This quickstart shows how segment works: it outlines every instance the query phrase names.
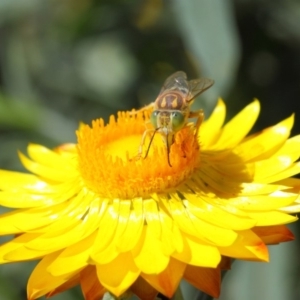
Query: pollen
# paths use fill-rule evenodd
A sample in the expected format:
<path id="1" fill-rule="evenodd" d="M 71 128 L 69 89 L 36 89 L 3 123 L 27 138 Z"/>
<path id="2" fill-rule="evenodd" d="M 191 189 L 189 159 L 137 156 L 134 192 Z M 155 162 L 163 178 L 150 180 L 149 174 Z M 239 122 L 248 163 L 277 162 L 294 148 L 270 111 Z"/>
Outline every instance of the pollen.
<path id="1" fill-rule="evenodd" d="M 94 120 L 91 126 L 86 125 L 82 126 L 77 132 L 78 140 L 78 152 L 79 156 L 78 167 L 87 187 L 102 197 L 109 198 L 129 199 L 133 197 L 146 197 L 154 193 L 158 193 L 163 192 L 167 189 L 174 189 L 194 172 L 199 165 L 200 158 L 198 141 L 194 134 L 194 126 L 188 125 L 176 133 L 174 141 L 170 148 L 170 160 L 172 167 L 168 163 L 168 155 L 166 146 L 162 138 L 159 133 L 155 135 L 146 158 L 145 153 L 150 142 L 151 135 L 147 137 L 143 146 L 143 154 L 139 156 L 138 151 L 141 144 L 141 140 L 148 120 L 148 116 L 141 112 L 133 114 L 126 112 L 119 112 L 117 119 L 113 116 L 110 118 L 109 123 L 105 126 L 103 119 Z"/>

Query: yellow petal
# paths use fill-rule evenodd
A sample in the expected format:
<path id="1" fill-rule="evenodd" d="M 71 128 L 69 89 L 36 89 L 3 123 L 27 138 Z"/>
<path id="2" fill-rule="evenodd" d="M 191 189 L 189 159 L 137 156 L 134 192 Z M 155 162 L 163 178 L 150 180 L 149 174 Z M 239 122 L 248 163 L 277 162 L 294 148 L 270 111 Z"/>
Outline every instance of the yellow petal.
<path id="1" fill-rule="evenodd" d="M 58 223 L 53 223 L 53 220 L 60 220 L 61 223 L 68 222 L 60 218 L 63 216 L 70 216 L 66 219 L 74 219 L 79 212 L 81 218 L 85 213 L 86 208 L 87 210 L 86 202 L 82 199 L 88 199 L 88 194 L 85 198 L 84 192 L 80 192 L 76 197 L 72 198 L 72 201 L 65 202 L 57 205 L 47 206 L 47 210 L 43 207 L 28 209 L 17 210 L 4 214 L 0 216 L 1 223 L 0 232 L 2 234 L 8 234 L 24 232 L 29 231 L 39 231 L 43 232 L 45 231 L 43 227 L 49 224 L 53 227 L 59 227 Z"/>
<path id="2" fill-rule="evenodd" d="M 262 213 L 258 212 L 249 212 L 248 215 L 252 218 L 256 220 L 257 220 L 257 222 L 256 226 L 260 226 L 277 225 L 290 223 L 295 221 L 299 218 L 281 212 L 275 211 L 270 211 Z"/>
<path id="3" fill-rule="evenodd" d="M 251 182 L 253 179 L 253 175 L 255 171 L 255 167 L 253 163 L 245 163 L 241 158 L 236 156 L 232 154 L 228 155 L 221 160 L 215 161 L 213 165 L 210 163 L 209 164 L 205 163 L 205 154 L 203 154 L 202 170 L 208 175 L 213 178 L 215 176 L 220 177 L 225 175 L 226 173 L 226 178 L 231 182 Z M 211 157 L 209 157 L 210 162 L 211 161 Z"/>
<path id="4" fill-rule="evenodd" d="M 117 244 L 117 243 L 120 239 L 126 230 L 126 229 L 129 225 L 131 208 L 132 204 L 133 203 L 129 200 L 122 200 L 124 201 L 120 201 L 119 205 L 118 218 L 118 222 L 116 230 L 114 234 L 114 243 Z"/>
<path id="5" fill-rule="evenodd" d="M 108 204 L 107 208 L 103 211 L 103 216 L 100 221 L 99 226 L 98 233 L 93 249 L 93 254 L 91 255 L 97 255 L 95 254 L 100 253 L 107 248 L 107 246 L 113 242 L 114 234 L 118 225 L 118 214 L 120 203 L 120 201 L 116 199 L 112 204 Z"/>
<path id="6" fill-rule="evenodd" d="M 229 230 L 216 226 L 204 221 L 200 218 L 198 218 L 185 208 L 184 203 L 187 202 L 187 206 L 189 201 L 183 201 L 176 199 L 169 199 L 169 207 L 174 219 L 181 231 L 194 236 L 206 242 L 217 245 L 227 246 L 233 243 L 237 235 L 234 231 Z"/>
<path id="7" fill-rule="evenodd" d="M 17 261 L 31 259 L 35 258 L 39 258 L 49 253 L 51 253 L 51 251 L 36 251 L 30 250 L 26 248 L 26 244 L 31 241 L 39 237 L 40 234 L 23 234 L 6 243 L 0 246 L 0 262 L 2 263 L 6 263 L 10 261 Z"/>
<path id="8" fill-rule="evenodd" d="M 202 199 L 201 200 L 195 195 L 189 195 L 188 198 L 189 202 L 186 203 L 186 205 L 191 212 L 198 217 L 210 223 L 218 226 L 223 228 L 235 230 L 243 230 L 251 228 L 255 225 L 256 221 L 251 219 L 247 217 L 241 217 L 229 212 L 225 211 L 221 209 L 216 205 L 207 202 Z"/>
<path id="9" fill-rule="evenodd" d="M 186 264 L 175 259 L 171 258 L 169 263 L 165 270 L 161 272 L 158 274 L 148 274 L 142 273 L 141 276 L 143 278 L 153 286 L 156 290 L 160 292 L 164 295 L 170 298 L 171 298 L 177 289 L 181 279 L 183 276 L 186 266 Z"/>
<path id="10" fill-rule="evenodd" d="M 48 188 L 49 188 L 49 184 L 44 181 L 41 180 L 36 176 L 32 174 L 28 174 L 19 172 L 0 170 L 0 188 L 1 190 L 5 190 L 14 191 L 19 189 L 23 190 L 30 189 L 36 191 L 43 191 Z"/>
<path id="11" fill-rule="evenodd" d="M 260 103 L 256 100 L 247 106 L 233 118 L 225 125 L 221 132 L 221 136 L 217 142 L 213 147 L 214 149 L 231 147 L 237 145 L 248 133 L 252 128 L 259 114 L 260 110 Z"/>
<path id="12" fill-rule="evenodd" d="M 223 174 L 214 169 L 210 166 L 203 166 L 199 171 L 199 177 L 208 185 L 217 192 L 225 193 L 230 194 L 234 194 L 239 193 L 241 188 L 240 187 L 239 177 L 233 180 L 233 179 L 227 177 Z"/>
<path id="13" fill-rule="evenodd" d="M 278 156 L 288 154 L 295 154 L 293 153 L 300 155 L 299 153 L 300 151 L 300 135 L 298 135 L 288 139 L 284 144 L 284 145 L 274 154 Z"/>
<path id="14" fill-rule="evenodd" d="M 90 263 L 93 264 L 97 265 L 98 264 L 106 264 L 110 263 L 118 257 L 120 253 L 121 252 L 117 250 L 114 243 L 112 241 L 112 243 L 107 245 L 107 247 L 97 252 L 91 252 L 90 259 Z"/>
<path id="15" fill-rule="evenodd" d="M 69 171 L 73 171 L 74 169 L 72 162 L 74 161 L 73 159 L 69 158 L 69 159 L 65 156 L 59 154 L 41 145 L 35 144 L 29 144 L 29 145 L 27 149 L 28 153 L 32 160 L 42 165 L 52 168 L 57 168 L 61 170 Z"/>
<path id="16" fill-rule="evenodd" d="M 241 186 L 241 190 L 238 196 L 246 196 L 261 195 L 265 195 L 270 194 L 274 192 L 279 191 L 284 189 L 285 191 L 287 188 L 288 187 L 284 184 L 270 184 L 258 183 L 255 182 L 251 183 L 243 183 Z"/>
<path id="17" fill-rule="evenodd" d="M 191 265 L 206 267 L 210 267 L 214 268 L 220 263 L 221 257 L 218 248 L 203 243 L 199 239 L 187 235 L 183 235 L 183 239 L 184 245 L 182 252 L 174 252 L 173 257 L 181 261 Z"/>
<path id="18" fill-rule="evenodd" d="M 134 262 L 143 273 L 150 274 L 157 274 L 163 271 L 167 266 L 169 262 L 170 257 L 164 254 L 162 243 L 148 227 L 149 226 L 145 225 L 142 234 L 138 243 L 133 251 Z"/>
<path id="19" fill-rule="evenodd" d="M 106 264 L 114 260 L 118 256 L 120 252 L 127 252 L 127 248 L 131 248 L 129 247 L 120 249 L 118 243 L 128 228 L 128 219 L 124 219 L 129 217 L 131 205 L 131 201 L 121 201 L 115 200 L 111 206 L 110 205 L 108 209 L 104 215 L 103 222 L 100 222 L 97 236 L 92 249 L 91 258 L 96 264 Z M 114 218 L 115 213 L 119 215 L 119 218 Z M 131 244 L 132 240 L 128 239 L 127 243 Z M 105 222 L 110 222 L 111 217 L 111 225 L 106 224 Z M 108 226 L 112 230 L 107 230 Z M 132 244 L 131 247 L 135 247 Z M 111 212 L 108 211 L 111 210 Z"/>
<path id="20" fill-rule="evenodd" d="M 293 125 L 294 120 L 293 115 L 279 123 L 262 131 L 261 133 L 252 135 L 234 149 L 234 153 L 241 157 L 246 161 L 257 160 L 261 160 L 265 159 L 269 157 L 279 150 L 289 136 L 290 135 L 290 131 Z"/>
<path id="21" fill-rule="evenodd" d="M 80 276 L 81 288 L 84 295 L 85 300 L 95 300 L 102 299 L 102 298 L 107 290 L 101 285 L 98 279 L 96 270 L 95 266 L 93 266 L 89 265 L 89 266 L 85 268 L 81 271 Z"/>
<path id="22" fill-rule="evenodd" d="M 264 261 L 268 261 L 269 257 L 268 253 L 268 249 L 261 239 L 250 230 L 239 231 L 239 237 L 234 244 L 228 247 L 220 247 L 219 249 L 222 255 L 223 255 L 240 259 Z"/>
<path id="23" fill-rule="evenodd" d="M 115 260 L 108 264 L 102 265 L 96 265 L 97 273 L 98 278 L 101 284 L 114 294 L 114 295 L 119 296 L 127 290 L 131 285 L 138 277 L 140 273 L 140 271 L 133 261 L 131 253 L 127 252 L 119 255 Z"/>
<path id="24" fill-rule="evenodd" d="M 299 193 L 300 187 L 300 179 L 296 178 L 286 178 L 280 181 L 276 183 L 279 184 L 283 186 L 287 192 L 295 193 Z"/>
<path id="25" fill-rule="evenodd" d="M 47 299 L 54 296 L 65 291 L 73 288 L 79 284 L 80 282 L 80 278 L 79 274 L 74 274 L 74 276 L 69 279 L 67 279 L 69 280 L 56 287 L 45 295 Z"/>
<path id="26" fill-rule="evenodd" d="M 66 216 L 58 221 L 54 223 L 50 230 L 42 235 L 37 239 L 27 244 L 27 247 L 32 249 L 44 251 L 45 249 L 54 251 L 72 245 L 78 241 L 88 236 L 98 228 L 99 223 L 98 204 L 94 202 L 96 207 L 94 209 L 92 203 L 88 200 L 87 200 L 90 205 L 90 210 L 86 215 L 83 207 L 78 209 L 75 205 L 74 210 L 74 216 L 70 215 Z M 83 200 L 80 205 L 84 206 L 86 199 L 81 197 L 78 198 Z M 80 210 L 80 215 L 76 214 L 76 209 Z M 91 195 L 87 194 L 86 197 L 87 198 L 91 197 Z"/>
<path id="27" fill-rule="evenodd" d="M 58 253 L 52 253 L 52 254 L 45 256 L 38 264 L 35 268 L 30 277 L 28 283 L 27 289 L 28 299 L 35 299 L 40 297 L 46 294 L 65 283 L 76 274 L 71 274 L 67 277 L 63 276 L 58 277 L 54 277 L 49 273 L 47 272 L 47 268 L 50 263 L 57 257 Z"/>
<path id="28" fill-rule="evenodd" d="M 52 180 L 55 182 L 64 182 L 67 180 L 71 180 L 77 175 L 73 173 L 75 172 L 69 172 L 56 168 L 47 167 L 47 166 L 38 163 L 29 159 L 24 155 L 21 153 L 19 153 L 19 156 L 22 163 L 26 169 L 35 174 L 50 180 Z"/>
<path id="29" fill-rule="evenodd" d="M 272 194 L 261 196 L 256 195 L 256 196 L 249 197 L 243 196 L 245 197 L 238 197 L 227 200 L 231 205 L 243 210 L 256 211 L 268 211 L 280 208 L 288 205 L 292 203 L 297 199 L 298 195 L 287 193 L 281 191 L 277 191 Z"/>
<path id="30" fill-rule="evenodd" d="M 278 173 L 287 169 L 291 166 L 292 166 L 293 162 L 298 159 L 299 154 L 291 154 L 289 155 L 284 155 L 273 157 L 267 160 L 260 161 L 255 163 L 256 174 L 255 175 L 254 180 L 260 182 L 264 182 L 264 179 L 270 177 L 277 176 Z"/>
<path id="31" fill-rule="evenodd" d="M 300 162 L 298 162 L 291 165 L 291 166 L 276 174 L 268 176 L 268 177 L 261 178 L 260 181 L 263 183 L 270 183 L 282 180 L 287 178 L 298 174 L 299 172 L 300 174 Z"/>
<path id="32" fill-rule="evenodd" d="M 124 233 L 119 237 L 119 240 L 116 240 L 116 245 L 119 250 L 123 252 L 129 251 L 135 247 L 139 240 L 141 236 L 143 228 L 144 223 L 143 204 L 143 199 L 139 198 L 132 201 L 133 205 L 133 209 L 131 210 L 128 222 L 128 224 L 125 229 Z"/>
<path id="33" fill-rule="evenodd" d="M 45 206 L 51 205 L 58 204 L 67 200 L 73 197 L 77 193 L 78 189 L 77 182 L 72 182 L 70 183 L 62 184 L 54 189 L 50 192 L 48 188 L 46 192 L 45 190 L 46 186 L 39 188 L 41 189 L 36 188 L 33 192 L 27 190 L 15 188 L 16 189 L 10 191 L 6 190 L 0 192 L 0 205 L 13 208 L 25 208 Z"/>
<path id="34" fill-rule="evenodd" d="M 98 231 L 98 235 L 93 247 L 91 255 L 92 260 L 96 263 L 102 264 L 106 264 L 112 261 L 118 256 L 120 252 L 126 252 L 134 247 L 135 245 L 132 240 L 128 238 L 127 243 L 124 247 L 120 248 L 120 240 L 122 240 L 126 231 L 130 230 L 131 226 L 129 225 L 131 209 L 131 201 L 117 201 L 118 205 L 114 208 L 118 209 L 119 218 L 116 226 L 117 226 L 113 234 L 114 236 L 112 240 L 107 243 L 105 243 L 105 247 L 102 246 L 103 241 L 101 240 L 105 229 L 104 225 Z"/>
<path id="35" fill-rule="evenodd" d="M 60 276 L 72 273 L 85 267 L 88 265 L 89 256 L 91 252 L 91 248 L 95 240 L 96 234 L 97 233 L 93 233 L 93 234 L 71 246 L 62 251 L 53 261 L 46 270 L 54 276 Z"/>
<path id="36" fill-rule="evenodd" d="M 160 217 L 158 211 L 157 202 L 151 199 L 147 200 L 147 199 L 143 201 L 143 203 L 145 214 L 145 220 L 147 223 L 148 228 L 152 231 L 155 236 L 159 239 L 161 238 L 161 233 L 162 231 Z"/>
<path id="37" fill-rule="evenodd" d="M 209 148 L 212 144 L 214 144 L 219 137 L 220 133 L 220 130 L 224 122 L 226 113 L 226 108 L 224 102 L 220 99 L 219 99 L 215 109 L 214 110 L 208 119 L 201 125 L 199 133 L 203 149 Z"/>
<path id="38" fill-rule="evenodd" d="M 162 250 L 165 255 L 171 255 L 174 251 L 181 252 L 183 249 L 183 241 L 182 234 L 179 229 L 174 223 L 174 222 L 169 215 L 163 212 L 160 212 L 159 215 L 160 215 L 160 219 L 162 223 L 162 234 L 161 238 L 162 246 Z"/>

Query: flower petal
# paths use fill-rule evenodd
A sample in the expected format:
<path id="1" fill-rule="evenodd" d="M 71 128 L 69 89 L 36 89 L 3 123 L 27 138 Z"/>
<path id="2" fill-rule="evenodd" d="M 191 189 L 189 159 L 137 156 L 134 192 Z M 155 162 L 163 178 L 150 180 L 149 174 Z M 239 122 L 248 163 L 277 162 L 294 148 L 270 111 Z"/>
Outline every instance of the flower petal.
<path id="1" fill-rule="evenodd" d="M 151 199 L 147 200 L 147 199 L 143 201 L 143 203 L 145 214 L 145 220 L 147 223 L 148 228 L 152 231 L 155 236 L 159 239 L 161 238 L 161 235 L 162 231 L 160 217 L 158 211 L 157 202 Z"/>
<path id="2" fill-rule="evenodd" d="M 121 251 L 128 251 L 134 248 L 138 242 L 141 236 L 143 228 L 144 221 L 143 208 L 143 199 L 139 198 L 132 201 L 133 208 L 130 213 L 129 220 L 124 232 L 119 238 L 120 239 L 116 241 L 116 244 L 117 248 Z"/>
<path id="3" fill-rule="evenodd" d="M 74 207 L 74 216 L 68 215 L 53 224 L 53 226 L 50 225 L 51 230 L 50 230 L 39 237 L 39 238 L 28 243 L 27 246 L 29 248 L 42 251 L 46 249 L 54 251 L 68 246 L 72 245 L 78 241 L 88 236 L 97 228 L 99 223 L 98 205 L 96 202 L 96 207 L 97 208 L 93 209 L 93 205 L 90 199 L 91 195 L 89 193 L 83 197 L 77 197 L 82 200 L 81 208 Z M 84 214 L 85 200 L 90 204 L 90 209 L 88 213 Z M 80 212 L 79 217 L 76 213 L 77 208 Z"/>
<path id="4" fill-rule="evenodd" d="M 67 172 L 67 171 L 56 168 L 50 167 L 43 165 L 31 160 L 25 156 L 25 155 L 20 152 L 19 151 L 19 156 L 21 161 L 25 168 L 35 174 L 48 179 L 48 180 L 52 180 L 55 182 L 64 182 L 67 180 L 71 180 L 77 175 L 73 173 L 75 172 Z"/>
<path id="5" fill-rule="evenodd" d="M 164 254 L 162 243 L 148 227 L 146 224 L 143 229 L 142 234 L 138 243 L 133 251 L 134 260 L 139 269 L 144 273 L 149 274 L 157 274 L 165 270 L 169 262 L 170 257 Z M 151 264 L 149 260 L 149 259 L 151 258 Z"/>
<path id="6" fill-rule="evenodd" d="M 300 173 L 300 162 L 298 162 L 291 165 L 291 166 L 276 174 L 272 175 L 259 179 L 262 183 L 270 183 L 282 180 L 289 177 L 296 175 Z"/>
<path id="7" fill-rule="evenodd" d="M 257 220 L 257 222 L 256 226 L 278 225 L 290 223 L 295 221 L 299 219 L 298 218 L 278 211 L 271 211 L 267 212 L 262 213 L 258 212 L 249 212 L 248 215 L 252 218 Z"/>
<path id="8" fill-rule="evenodd" d="M 96 268 L 95 266 L 89 265 L 89 266 L 83 269 L 80 273 L 80 279 L 82 291 L 86 300 L 95 300 L 102 299 L 102 298 L 107 290 L 101 285 L 99 281 L 97 275 Z"/>
<path id="9" fill-rule="evenodd" d="M 182 252 L 174 252 L 173 257 L 181 261 L 191 265 L 215 268 L 219 263 L 221 259 L 220 253 L 217 247 L 214 247 L 207 244 L 202 243 L 202 241 L 196 238 L 187 235 L 183 235 L 183 239 L 184 245 Z"/>
<path id="10" fill-rule="evenodd" d="M 282 146 L 289 136 L 294 121 L 294 117 L 292 116 L 275 125 L 264 130 L 259 134 L 254 134 L 247 138 L 239 145 L 233 150 L 235 154 L 243 158 L 245 161 L 262 160 L 267 158 L 274 154 Z"/>
<path id="11" fill-rule="evenodd" d="M 162 250 L 165 255 L 170 255 L 175 251 L 180 252 L 183 250 L 184 244 L 183 246 L 183 241 L 182 234 L 178 227 L 175 225 L 173 220 L 168 214 L 164 212 L 160 212 L 159 215 L 160 215 L 160 219 L 162 223 L 162 234 L 161 238 L 162 246 Z"/>
<path id="12" fill-rule="evenodd" d="M 188 201 L 182 201 L 174 196 L 173 199 L 168 200 L 169 207 L 172 215 L 175 221 L 178 225 L 181 231 L 194 236 L 206 242 L 217 245 L 227 246 L 233 243 L 237 236 L 235 232 L 227 229 L 212 225 L 210 223 L 206 222 L 192 214 L 191 211 L 187 210 L 186 207 L 188 205 Z"/>
<path id="13" fill-rule="evenodd" d="M 185 204 L 188 209 L 196 216 L 210 223 L 223 228 L 235 230 L 243 230 L 251 228 L 256 224 L 256 221 L 247 217 L 236 216 L 235 214 L 225 211 L 213 203 L 212 199 L 202 199 L 200 200 L 198 196 L 194 195 L 189 195 L 189 201 Z"/>
<path id="14" fill-rule="evenodd" d="M 202 148 L 205 149 L 209 148 L 212 145 L 218 140 L 220 133 L 220 129 L 222 126 L 224 122 L 226 114 L 226 108 L 224 103 L 220 98 L 214 110 L 208 119 L 204 121 L 200 128 L 199 134 L 202 144 Z"/>
<path id="15" fill-rule="evenodd" d="M 68 290 L 75 287 L 76 286 L 80 283 L 80 278 L 79 274 L 75 274 L 74 276 L 64 283 L 47 293 L 46 296 L 48 298 L 52 297 L 58 294 Z"/>
<path id="16" fill-rule="evenodd" d="M 157 294 L 158 294 L 158 291 L 144 279 L 140 276 L 132 285 L 130 290 L 141 299 L 146 300 L 151 300 L 155 299 Z"/>
<path id="17" fill-rule="evenodd" d="M 35 144 L 29 144 L 29 145 L 27 149 L 28 153 L 31 158 L 31 159 L 40 164 L 48 167 L 62 170 L 67 171 L 71 171 L 75 170 L 73 165 L 74 159 L 71 158 L 73 157 L 67 157 L 49 149 L 41 145 Z"/>
<path id="18" fill-rule="evenodd" d="M 270 158 L 267 160 L 260 161 L 255 163 L 256 174 L 254 178 L 255 181 L 261 182 L 265 182 L 267 178 L 267 182 L 270 182 L 270 177 L 278 176 L 278 172 L 279 173 L 288 169 L 292 166 L 294 161 L 298 159 L 299 154 L 291 154 L 287 155 L 283 155 Z"/>
<path id="19" fill-rule="evenodd" d="M 219 139 L 213 147 L 215 149 L 221 148 L 225 149 L 229 147 L 231 148 L 235 146 L 246 136 L 253 126 L 259 114 L 260 110 L 260 106 L 259 101 L 255 100 L 247 106 L 232 119 L 227 123 L 221 131 L 221 135 Z"/>
<path id="20" fill-rule="evenodd" d="M 35 268 L 30 277 L 28 283 L 27 289 L 28 299 L 35 299 L 40 297 L 48 293 L 69 281 L 74 276 L 77 274 L 71 274 L 67 277 L 64 276 L 54 277 L 49 273 L 47 272 L 47 268 L 57 256 L 59 252 L 57 253 L 53 253 L 44 257 L 38 264 Z"/>
<path id="21" fill-rule="evenodd" d="M 52 253 L 52 250 L 47 249 L 43 251 L 38 251 L 31 249 L 27 247 L 27 244 L 39 238 L 39 234 L 23 234 L 5 244 L 3 244 L 0 248 L 0 258 L 1 258 L 0 262 L 5 263 L 6 261 L 6 263 L 10 261 L 18 261 L 22 260 L 23 261 L 27 260 L 38 259 L 42 257 L 51 253 Z"/>
<path id="22" fill-rule="evenodd" d="M 88 265 L 89 257 L 94 240 L 95 242 L 96 233 L 93 234 L 71 246 L 62 251 L 52 262 L 47 269 L 53 276 L 60 276 L 69 274 L 81 269 Z"/>
<path id="23" fill-rule="evenodd" d="M 198 289 L 211 296 L 215 298 L 218 298 L 220 294 L 221 278 L 221 274 L 220 269 L 219 267 L 215 268 L 208 268 L 200 267 L 189 265 L 187 265 L 184 275 L 184 279 L 194 286 Z"/>
<path id="24" fill-rule="evenodd" d="M 130 252 L 122 253 L 115 259 L 111 262 L 107 264 L 102 265 L 98 264 L 96 265 L 97 273 L 98 278 L 101 284 L 115 295 L 119 296 L 127 290 L 138 277 L 140 273 L 140 269 L 135 265 L 134 261 Z"/>
<path id="25" fill-rule="evenodd" d="M 78 182 L 73 181 L 70 183 L 65 183 L 58 186 L 50 192 L 49 189 L 45 192 L 46 185 L 40 188 L 35 188 L 33 192 L 24 189 L 20 189 L 16 188 L 10 191 L 6 190 L 0 192 L 0 205 L 13 208 L 23 208 L 38 207 L 58 204 L 68 200 L 74 196 L 78 191 Z"/>
<path id="26" fill-rule="evenodd" d="M 269 245 L 272 244 L 277 244 L 283 242 L 290 241 L 294 240 L 294 236 L 292 233 L 286 226 L 282 225 L 278 225 L 276 226 L 257 227 L 253 228 L 253 232 L 261 238 L 264 242 L 264 243 Z"/>
<path id="27" fill-rule="evenodd" d="M 277 209 L 282 207 L 287 206 L 292 203 L 296 200 L 298 196 L 290 193 L 286 193 L 281 191 L 277 191 L 271 194 L 262 196 L 258 195 L 250 197 L 239 197 L 228 199 L 229 204 L 243 210 L 250 211 L 268 211 Z"/>
<path id="28" fill-rule="evenodd" d="M 239 237 L 234 244 L 228 247 L 219 248 L 221 254 L 226 256 L 233 257 L 240 259 L 256 260 L 261 261 L 268 261 L 269 257 L 268 250 L 266 246 L 260 238 L 250 230 L 239 231 Z"/>
<path id="29" fill-rule="evenodd" d="M 168 265 L 165 270 L 161 272 L 158 274 L 147 274 L 143 273 L 142 272 L 141 277 L 151 284 L 156 290 L 169 297 L 170 298 L 172 297 L 176 290 L 184 273 L 186 266 L 186 264 L 175 259 L 171 258 Z"/>
<path id="30" fill-rule="evenodd" d="M 50 187 L 49 184 L 42 180 L 41 180 L 36 176 L 32 174 L 28 174 L 19 172 L 12 171 L 0 170 L 0 188 L 1 190 L 5 190 L 14 191 L 19 189 L 23 190 L 30 189 L 28 190 L 38 191 L 43 190 L 48 187 Z"/>

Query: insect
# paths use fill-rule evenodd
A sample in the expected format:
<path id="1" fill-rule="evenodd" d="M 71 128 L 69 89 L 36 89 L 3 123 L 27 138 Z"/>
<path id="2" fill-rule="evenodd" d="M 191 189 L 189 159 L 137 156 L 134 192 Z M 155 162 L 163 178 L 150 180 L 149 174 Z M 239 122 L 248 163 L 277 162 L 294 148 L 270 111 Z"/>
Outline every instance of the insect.
<path id="1" fill-rule="evenodd" d="M 187 78 L 186 73 L 182 71 L 178 71 L 167 78 L 158 96 L 154 102 L 143 108 L 140 110 L 145 110 L 153 108 L 150 118 L 153 128 L 144 131 L 139 149 L 138 156 L 141 157 L 146 137 L 148 134 L 152 133 L 148 147 L 144 158 L 146 158 L 149 152 L 153 140 L 156 133 L 159 132 L 162 136 L 167 148 L 168 162 L 169 166 L 172 167 L 170 161 L 170 147 L 174 141 L 175 134 L 185 126 L 190 118 L 197 118 L 195 126 L 195 137 L 198 133 L 199 128 L 204 117 L 203 109 L 191 111 L 190 107 L 196 97 L 214 84 L 213 80 L 206 78 L 201 78 L 188 81 Z"/>

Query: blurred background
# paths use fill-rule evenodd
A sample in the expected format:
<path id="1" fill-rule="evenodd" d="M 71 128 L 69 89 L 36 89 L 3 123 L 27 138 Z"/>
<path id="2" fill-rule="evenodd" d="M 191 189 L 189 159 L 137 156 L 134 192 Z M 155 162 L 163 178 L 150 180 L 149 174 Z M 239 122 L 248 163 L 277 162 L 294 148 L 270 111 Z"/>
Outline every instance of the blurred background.
<path id="1" fill-rule="evenodd" d="M 41 143 L 51 148 L 63 142 L 76 142 L 75 131 L 80 121 L 89 123 L 93 119 L 101 117 L 106 118 L 117 111 L 138 108 L 154 101 L 166 77 L 178 70 L 184 70 L 190 79 L 203 76 L 215 79 L 215 85 L 195 102 L 195 108 L 204 108 L 208 117 L 219 96 L 227 103 L 228 119 L 257 97 L 261 102 L 262 111 L 255 130 L 272 125 L 294 113 L 298 114 L 293 133 L 300 132 L 300 35 L 300 0 L 294 0 L 119 0 L 25 0 L 0 0 L 0 167 L 5 169 L 22 170 L 16 150 L 26 151 L 28 142 Z M 271 248 L 271 264 L 240 262 L 234 263 L 233 270 L 226 275 L 223 285 L 221 300 L 300 299 L 300 247 L 298 241 Z M 34 263 L 0 266 L 0 298 L 4 300 L 25 299 L 26 282 Z M 83 299 L 78 288 L 53 298 L 57 300 Z M 291 229 L 300 237 L 298 224 Z"/>

